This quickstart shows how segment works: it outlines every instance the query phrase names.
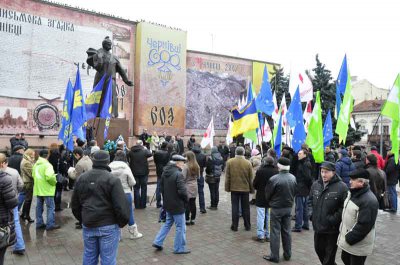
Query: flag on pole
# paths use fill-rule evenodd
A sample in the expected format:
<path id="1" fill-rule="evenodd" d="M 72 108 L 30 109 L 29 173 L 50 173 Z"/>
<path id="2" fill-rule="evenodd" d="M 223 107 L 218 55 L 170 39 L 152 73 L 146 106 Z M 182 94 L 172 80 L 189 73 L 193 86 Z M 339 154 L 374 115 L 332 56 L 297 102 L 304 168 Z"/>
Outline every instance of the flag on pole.
<path id="1" fill-rule="evenodd" d="M 279 112 L 279 115 L 280 113 L 278 123 L 274 130 L 274 134 L 275 138 L 274 143 L 274 149 L 277 155 L 277 159 L 278 158 L 281 156 L 282 138 L 282 121 L 283 115 L 281 109 Z"/>
<path id="2" fill-rule="evenodd" d="M 301 102 L 307 102 L 313 100 L 313 86 L 311 81 L 307 74 L 303 71 L 295 71 L 290 75 L 289 88 L 289 92 L 292 98 L 293 98 L 297 88 L 299 88 Z"/>
<path id="3" fill-rule="evenodd" d="M 302 108 L 300 96 L 300 91 L 299 87 L 298 87 L 295 92 L 287 113 L 287 121 L 291 128 L 295 127 L 294 128 L 292 143 L 292 146 L 296 153 L 297 152 L 301 149 L 301 146 L 304 142 L 306 138 L 306 133 L 304 127 L 302 111 Z"/>
<path id="4" fill-rule="evenodd" d="M 271 86 L 268 80 L 268 73 L 266 65 L 265 64 L 264 69 L 263 78 L 261 86 L 260 91 L 256 99 L 256 104 L 257 110 L 262 112 L 268 115 L 271 115 L 275 109 L 273 99 L 271 88 Z"/>
<path id="5" fill-rule="evenodd" d="M 227 132 L 226 139 L 226 143 L 228 146 L 233 142 L 233 138 L 231 136 L 232 124 L 231 117 L 229 117 L 228 129 Z"/>
<path id="6" fill-rule="evenodd" d="M 284 93 L 282 97 L 280 108 L 282 117 L 282 123 L 284 131 L 286 130 L 287 122 L 286 113 L 287 115 L 287 109 L 285 93 Z"/>
<path id="7" fill-rule="evenodd" d="M 104 84 L 106 76 L 104 74 L 101 79 L 96 85 L 91 92 L 87 97 L 85 101 L 86 112 L 87 118 L 88 120 L 93 119 L 97 117 L 99 107 L 102 94 L 102 91 Z"/>
<path id="8" fill-rule="evenodd" d="M 295 152 L 299 152 L 302 146 L 306 139 L 306 135 L 307 136 L 305 131 L 303 122 L 301 119 L 296 125 L 294 129 L 292 141 L 292 146 Z"/>
<path id="9" fill-rule="evenodd" d="M 250 80 L 248 89 L 247 94 L 246 101 L 246 105 L 250 103 L 254 98 L 254 92 L 252 87 L 252 83 Z"/>
<path id="10" fill-rule="evenodd" d="M 240 109 L 240 110 L 236 107 L 231 110 L 233 119 L 233 124 L 231 134 L 232 137 L 242 134 L 250 130 L 252 130 L 257 129 L 259 125 L 258 114 L 255 106 L 255 102 L 253 99 L 250 104 L 246 105 L 244 108 Z"/>
<path id="11" fill-rule="evenodd" d="M 83 140 L 87 139 L 86 138 L 86 131 L 82 129 L 82 128 L 87 120 L 86 113 L 86 109 L 83 95 L 79 67 L 77 70 L 75 83 L 73 91 L 74 91 L 74 97 L 73 108 L 71 117 L 72 133 L 77 137 Z"/>
<path id="12" fill-rule="evenodd" d="M 213 116 L 208 126 L 206 131 L 203 136 L 201 143 L 201 147 L 204 148 L 208 145 L 210 145 L 211 149 L 213 146 L 213 139 L 215 134 L 213 122 Z"/>
<path id="13" fill-rule="evenodd" d="M 347 66 L 347 58 L 346 53 L 342 62 L 341 69 L 340 69 L 336 83 L 336 107 L 335 116 L 336 120 L 339 117 L 341 105 L 341 95 L 344 95 L 347 85 L 348 75 L 349 77 Z"/>
<path id="14" fill-rule="evenodd" d="M 73 106 L 73 100 L 74 102 L 73 96 L 74 96 L 72 84 L 70 80 L 68 80 L 68 82 L 64 99 L 62 116 L 61 127 L 58 137 L 58 139 L 62 140 L 67 149 L 71 151 L 73 150 L 73 141 L 72 132 L 71 121 L 71 117 Z"/>
<path id="15" fill-rule="evenodd" d="M 111 116 L 112 110 L 112 80 L 111 75 L 108 80 L 108 83 L 105 96 L 104 98 L 104 102 L 101 110 L 100 111 L 100 118 L 102 118 L 106 120 L 105 124 L 104 133 L 104 139 L 106 139 L 108 134 L 108 130 L 110 123 Z"/>
<path id="16" fill-rule="evenodd" d="M 320 98 L 320 91 L 317 91 L 316 100 L 310 121 L 308 133 L 306 140 L 306 143 L 312 151 L 312 153 L 316 163 L 320 163 L 324 161 L 323 137 L 322 124 L 322 112 Z"/>
<path id="17" fill-rule="evenodd" d="M 330 110 L 329 110 L 327 115 L 325 121 L 323 129 L 324 145 L 324 149 L 328 146 L 330 146 L 331 141 L 333 138 L 333 134 L 332 123 L 331 114 Z"/>
<path id="18" fill-rule="evenodd" d="M 353 110 L 353 100 L 351 82 L 350 72 L 348 70 L 347 72 L 348 74 L 344 97 L 343 100 L 340 110 L 338 118 L 335 132 L 339 135 L 339 143 L 345 143 L 346 141 L 348 129 L 351 117 L 351 114 Z"/>
<path id="19" fill-rule="evenodd" d="M 395 157 L 395 162 L 397 165 L 399 158 L 399 133 L 400 111 L 400 106 L 399 108 L 400 101 L 400 74 L 398 74 L 395 81 L 393 86 L 383 107 L 381 111 L 381 115 L 388 117 L 392 119 L 392 126 L 390 136 L 391 143 L 392 147 L 391 151 Z"/>
<path id="20" fill-rule="evenodd" d="M 279 117 L 278 113 L 279 111 L 278 105 L 277 104 L 276 93 L 274 92 L 273 96 L 274 110 L 272 114 L 272 117 L 275 122 Z"/>
<path id="21" fill-rule="evenodd" d="M 262 141 L 267 142 L 271 141 L 272 137 L 272 132 L 269 125 L 267 121 L 265 121 L 264 125 L 263 125 L 261 133 L 262 137 Z"/>
<path id="22" fill-rule="evenodd" d="M 312 115 L 312 108 L 311 101 L 308 101 L 305 109 L 303 114 L 303 118 L 305 121 L 304 125 L 306 133 L 307 131 L 308 133 L 308 128 L 310 119 Z"/>

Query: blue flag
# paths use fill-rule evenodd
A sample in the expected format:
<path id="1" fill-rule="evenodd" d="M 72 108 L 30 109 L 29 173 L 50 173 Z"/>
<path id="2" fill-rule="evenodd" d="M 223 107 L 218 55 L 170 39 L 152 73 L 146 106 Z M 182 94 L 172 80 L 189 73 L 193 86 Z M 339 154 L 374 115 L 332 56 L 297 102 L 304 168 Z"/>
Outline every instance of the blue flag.
<path id="1" fill-rule="evenodd" d="M 341 102 L 341 95 L 344 95 L 346 89 L 346 85 L 348 76 L 347 62 L 347 58 L 345 54 L 343 61 L 342 62 L 341 68 L 336 82 L 336 117 L 339 117 Z"/>
<path id="2" fill-rule="evenodd" d="M 108 134 L 108 130 L 110 123 L 111 116 L 112 110 L 112 80 L 111 75 L 109 78 L 103 105 L 101 110 L 100 111 L 100 118 L 102 118 L 106 120 L 105 124 L 104 135 L 104 139 L 106 139 Z"/>
<path id="3" fill-rule="evenodd" d="M 250 81 L 247 95 L 246 104 L 247 105 L 253 100 L 254 96 L 253 93 L 252 84 Z"/>
<path id="4" fill-rule="evenodd" d="M 281 155 L 282 136 L 282 114 L 281 112 L 278 124 L 278 128 L 277 129 L 275 138 L 274 143 L 274 149 L 277 155 L 277 157 L 278 159 Z"/>
<path id="5" fill-rule="evenodd" d="M 82 89 L 82 87 L 79 69 L 78 67 L 77 71 L 75 83 L 73 91 L 74 91 L 74 97 L 73 108 L 71 117 L 72 133 L 77 137 L 83 140 L 87 139 L 86 138 L 86 130 L 83 130 L 82 128 L 87 120 L 85 104 Z"/>
<path id="6" fill-rule="evenodd" d="M 332 124 L 331 114 L 330 109 L 327 114 L 323 129 L 324 145 L 324 150 L 328 145 L 329 147 L 332 139 L 333 139 Z"/>
<path id="7" fill-rule="evenodd" d="M 263 78 L 260 91 L 256 99 L 256 104 L 257 110 L 262 112 L 268 115 L 272 115 L 275 109 L 273 99 L 271 88 L 271 86 L 268 80 L 268 72 L 266 66 L 264 68 Z"/>
<path id="8" fill-rule="evenodd" d="M 293 148 L 296 153 L 299 151 L 300 151 L 302 144 L 305 142 L 306 138 L 306 134 L 303 122 L 299 122 L 301 123 L 296 124 L 293 134 L 292 145 Z"/>
<path id="9" fill-rule="evenodd" d="M 303 125 L 303 115 L 301 101 L 300 97 L 299 86 L 298 86 L 286 114 L 286 118 L 291 128 L 295 127 L 298 123 L 302 123 Z"/>
<path id="10" fill-rule="evenodd" d="M 87 119 L 89 120 L 97 117 L 97 115 L 100 103 L 103 88 L 105 79 L 105 74 L 102 78 L 96 85 L 86 99 L 85 103 Z"/>
<path id="11" fill-rule="evenodd" d="M 64 99 L 62 116 L 61 127 L 58 137 L 58 139 L 62 140 L 67 149 L 71 151 L 73 150 L 73 140 L 71 128 L 71 117 L 73 105 L 73 89 L 71 81 L 69 80 L 68 82 L 66 91 Z"/>

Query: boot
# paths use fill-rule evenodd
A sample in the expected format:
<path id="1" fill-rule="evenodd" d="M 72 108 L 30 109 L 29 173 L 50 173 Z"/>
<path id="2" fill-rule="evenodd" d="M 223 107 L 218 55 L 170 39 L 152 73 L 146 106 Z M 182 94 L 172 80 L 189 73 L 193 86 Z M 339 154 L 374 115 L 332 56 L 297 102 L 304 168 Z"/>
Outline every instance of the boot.
<path id="1" fill-rule="evenodd" d="M 32 202 L 33 201 L 25 201 L 23 207 L 22 212 L 22 216 L 21 214 L 22 219 L 23 219 L 29 222 L 29 223 L 33 223 L 34 221 L 35 220 L 31 219 L 30 214 L 30 210 Z"/>
<path id="2" fill-rule="evenodd" d="M 138 232 L 137 224 L 135 224 L 130 226 L 129 225 L 128 230 L 130 234 L 130 239 L 138 239 L 144 236 L 142 234 Z"/>

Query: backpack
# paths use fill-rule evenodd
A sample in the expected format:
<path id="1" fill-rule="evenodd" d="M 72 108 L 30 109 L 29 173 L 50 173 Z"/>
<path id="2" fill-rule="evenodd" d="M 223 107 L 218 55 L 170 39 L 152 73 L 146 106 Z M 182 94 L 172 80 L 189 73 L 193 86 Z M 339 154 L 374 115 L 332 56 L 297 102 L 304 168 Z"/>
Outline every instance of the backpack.
<path id="1" fill-rule="evenodd" d="M 223 163 L 222 161 L 217 161 L 219 160 L 212 162 L 214 163 L 214 167 L 213 174 L 214 172 L 214 177 L 220 177 L 222 175 L 222 171 Z"/>

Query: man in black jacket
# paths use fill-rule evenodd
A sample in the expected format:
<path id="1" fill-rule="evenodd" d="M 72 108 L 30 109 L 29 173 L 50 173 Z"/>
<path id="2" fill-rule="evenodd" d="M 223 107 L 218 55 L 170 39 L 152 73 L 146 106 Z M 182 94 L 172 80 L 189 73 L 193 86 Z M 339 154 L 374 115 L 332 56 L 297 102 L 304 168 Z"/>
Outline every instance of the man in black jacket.
<path id="1" fill-rule="evenodd" d="M 109 167 L 110 158 L 108 152 L 104 151 L 97 151 L 92 155 L 93 164 L 93 168 L 81 175 L 75 186 L 71 201 L 71 206 L 73 214 L 79 221 L 83 223 L 83 237 L 84 245 L 83 264 L 97 264 L 100 255 L 102 264 L 116 264 L 117 251 L 120 235 L 120 228 L 124 227 L 129 221 L 129 205 L 124 192 L 120 179 L 113 176 Z"/>
<path id="2" fill-rule="evenodd" d="M 343 204 L 346 198 L 348 191 L 348 187 L 335 172 L 335 164 L 331 162 L 326 161 L 321 164 L 321 178 L 313 183 L 310 194 L 310 198 L 313 208 L 312 220 L 314 232 L 314 247 L 322 265 L 335 265 L 335 257 L 337 249 L 336 241 L 337 241 L 342 214 Z"/>
<path id="3" fill-rule="evenodd" d="M 24 146 L 20 145 L 18 145 L 13 148 L 13 154 L 8 160 L 8 166 L 17 170 L 20 175 L 21 173 L 21 169 L 20 169 L 22 158 L 23 160 L 24 149 L 25 151 Z"/>
<path id="4" fill-rule="evenodd" d="M 289 173 L 290 167 L 290 161 L 288 158 L 281 157 L 278 161 L 279 174 L 272 177 L 267 183 L 265 193 L 267 202 L 271 209 L 271 233 L 270 237 L 271 243 L 270 242 L 271 255 L 262 257 L 268 261 L 278 263 L 279 259 L 280 237 L 282 236 L 283 255 L 285 260 L 290 260 L 291 256 L 291 231 L 290 227 L 291 215 L 291 210 L 293 206 L 296 184 L 296 179 L 293 175 Z"/>
<path id="5" fill-rule="evenodd" d="M 207 212 L 205 208 L 204 189 L 204 181 L 205 183 L 203 172 L 204 174 L 204 169 L 206 166 L 206 155 L 202 153 L 201 149 L 200 144 L 195 143 L 192 149 L 196 157 L 196 160 L 199 165 L 200 169 L 200 176 L 197 180 L 198 187 L 199 203 L 200 212 L 202 213 L 206 213 Z"/>
<path id="6" fill-rule="evenodd" d="M 157 204 L 156 202 L 157 208 L 163 207 L 161 202 L 162 200 L 161 196 L 160 187 L 161 177 L 163 172 L 163 168 L 166 166 L 170 159 L 170 154 L 168 153 L 167 148 L 168 143 L 165 141 L 161 144 L 161 148 L 154 153 L 154 162 L 156 166 L 157 181 L 156 194 L 156 198 Z"/>
<path id="7" fill-rule="evenodd" d="M 136 145 L 132 147 L 128 155 L 129 159 L 129 164 L 133 174 L 135 178 L 136 183 L 134 187 L 134 203 L 136 209 L 142 209 L 146 208 L 147 192 L 147 185 L 149 172 L 148 161 L 147 159 L 153 155 L 147 148 L 143 146 L 143 140 L 138 140 Z"/>
<path id="8" fill-rule="evenodd" d="M 395 213 L 397 212 L 397 193 L 396 189 L 397 183 L 399 180 L 399 175 L 400 167 L 399 163 L 395 164 L 395 157 L 393 153 L 389 151 L 388 155 L 388 159 L 387 162 L 385 166 L 385 171 L 387 178 L 387 184 L 389 195 L 390 203 L 390 207 L 387 211 Z"/>
<path id="9" fill-rule="evenodd" d="M 160 185 L 163 196 L 164 204 L 163 206 L 166 211 L 166 221 L 161 228 L 153 242 L 152 246 L 158 250 L 162 250 L 164 241 L 173 224 L 176 223 L 176 230 L 174 242 L 174 254 L 186 254 L 190 253 L 186 246 L 186 235 L 185 212 L 185 206 L 188 201 L 188 196 L 183 175 L 182 174 L 182 170 L 184 166 L 185 158 L 179 155 L 173 155 L 171 160 L 164 169 L 162 176 Z"/>
<path id="10" fill-rule="evenodd" d="M 297 183 L 295 200 L 296 204 L 296 218 L 295 227 L 291 230 L 294 232 L 301 232 L 302 229 L 309 230 L 309 225 L 308 202 L 308 197 L 312 183 L 313 179 L 312 174 L 312 169 L 311 164 L 308 158 L 307 152 L 305 149 L 301 149 L 298 153 L 297 169 L 295 174 Z"/>

